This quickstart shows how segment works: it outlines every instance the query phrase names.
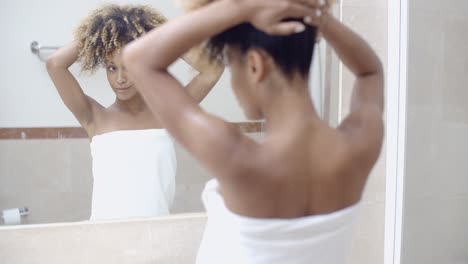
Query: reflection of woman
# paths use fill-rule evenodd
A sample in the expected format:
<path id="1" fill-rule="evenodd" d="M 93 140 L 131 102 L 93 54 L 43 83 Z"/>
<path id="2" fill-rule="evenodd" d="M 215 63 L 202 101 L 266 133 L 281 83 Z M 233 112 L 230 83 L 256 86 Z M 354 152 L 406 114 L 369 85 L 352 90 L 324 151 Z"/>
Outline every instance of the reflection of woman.
<path id="1" fill-rule="evenodd" d="M 326 6 L 318 0 L 221 0 L 213 1 L 200 0 L 209 4 L 168 23 L 129 45 L 123 56 L 140 91 L 151 109 L 159 114 L 160 119 L 173 136 L 209 169 L 217 179 L 208 183 L 202 196 L 208 213 L 208 221 L 198 257 L 198 263 L 297 263 L 342 264 L 346 262 L 346 252 L 351 246 L 352 227 L 367 178 L 379 155 L 383 136 L 383 70 L 379 59 L 365 41 L 327 13 Z M 247 116 L 253 119 L 266 118 L 267 134 L 263 142 L 252 141 L 224 121 L 201 110 L 195 101 L 184 93 L 179 82 L 167 72 L 167 67 L 189 48 L 207 39 L 212 54 L 226 57 L 232 74 L 232 87 Z M 309 93 L 308 85 L 309 73 L 317 30 L 322 34 L 356 78 L 350 113 L 337 129 L 331 128 L 318 117 Z"/>
<path id="2" fill-rule="evenodd" d="M 93 184 L 91 220 L 157 216 L 168 214 L 174 196 L 175 184 L 176 161 L 173 143 L 160 121 L 152 115 L 132 80 L 128 78 L 127 71 L 121 57 L 121 51 L 126 44 L 165 22 L 164 16 L 147 6 L 126 6 L 108 5 L 93 12 L 82 23 L 76 31 L 75 41 L 58 50 L 47 62 L 47 70 L 63 101 L 87 132 L 91 141 L 91 150 L 93 161 Z M 82 61 L 82 70 L 93 72 L 101 66 L 105 67 L 109 84 L 116 96 L 115 102 L 108 107 L 104 107 L 85 94 L 75 78 L 68 69 L 77 60 Z M 203 71 L 188 84 L 186 92 L 197 104 L 207 95 L 221 75 L 222 67 L 209 73 Z"/>

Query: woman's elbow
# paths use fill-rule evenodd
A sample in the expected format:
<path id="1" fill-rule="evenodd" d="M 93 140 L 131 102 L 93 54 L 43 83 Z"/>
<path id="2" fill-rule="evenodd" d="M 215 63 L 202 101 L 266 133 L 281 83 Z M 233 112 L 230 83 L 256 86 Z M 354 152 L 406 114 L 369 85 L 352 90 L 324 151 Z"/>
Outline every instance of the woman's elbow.
<path id="1" fill-rule="evenodd" d="M 131 71 L 136 67 L 137 67 L 143 62 L 143 58 L 142 54 L 141 49 L 138 45 L 135 45 L 135 42 L 133 42 L 129 44 L 123 49 L 122 56 L 123 61 L 127 68 Z"/>
<path id="2" fill-rule="evenodd" d="M 362 70 L 355 73 L 357 76 L 358 77 L 362 78 L 366 78 L 370 76 L 383 76 L 384 72 L 383 64 L 382 63 L 378 57 L 376 57 L 375 60 L 373 60 L 371 64 L 367 65 L 368 66 L 362 69 Z"/>
<path id="3" fill-rule="evenodd" d="M 48 72 L 56 70 L 54 69 L 64 68 L 64 67 L 60 61 L 61 60 L 57 57 L 53 55 L 46 60 L 46 67 Z"/>
<path id="4" fill-rule="evenodd" d="M 376 67 L 376 73 L 379 74 L 383 75 L 384 73 L 384 66 L 382 62 L 378 56 L 376 59 L 376 64 L 375 69 Z"/>
<path id="5" fill-rule="evenodd" d="M 123 51 L 122 56 L 123 61 L 129 72 L 133 75 L 138 75 L 144 72 L 149 69 L 155 70 L 158 67 L 154 65 L 155 61 L 150 59 L 147 52 L 143 46 L 139 44 L 138 40 L 131 43 L 126 46 Z"/>

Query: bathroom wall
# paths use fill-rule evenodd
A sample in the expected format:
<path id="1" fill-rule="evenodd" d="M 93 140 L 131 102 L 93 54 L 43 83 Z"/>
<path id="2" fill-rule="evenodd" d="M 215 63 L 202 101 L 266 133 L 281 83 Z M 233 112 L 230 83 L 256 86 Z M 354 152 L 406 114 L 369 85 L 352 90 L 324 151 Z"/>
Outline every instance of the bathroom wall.
<path id="1" fill-rule="evenodd" d="M 179 215 L 174 217 L 142 220 L 94 223 L 82 223 L 47 225 L 31 226 L 19 228 L 12 227 L 0 229 L 0 264 L 60 264 L 64 263 L 77 264 L 99 264 L 103 263 L 124 264 L 147 264 L 152 263 L 173 264 L 191 264 L 195 263 L 196 254 L 200 243 L 206 220 L 206 216 L 202 214 L 191 214 L 187 215 Z"/>
<path id="2" fill-rule="evenodd" d="M 386 175 L 385 158 L 385 147 L 383 148 L 381 156 L 370 177 L 363 198 L 363 205 L 354 238 L 352 251 L 349 262 L 351 264 L 380 264 L 384 263 L 384 239 L 385 217 L 385 179 Z M 387 63 L 387 35 L 388 31 L 387 24 L 388 0 L 342 0 L 342 16 L 344 23 L 359 33 L 376 51 L 386 68 Z M 341 116 L 345 117 L 348 112 L 352 87 L 353 89 L 354 78 L 347 69 L 343 69 L 342 79 L 342 109 Z"/>
<path id="3" fill-rule="evenodd" d="M 22 224 L 31 224 L 82 221 L 89 219 L 91 207 L 92 177 L 90 152 L 88 139 L 55 139 L 51 140 L 0 140 L 0 210 L 25 206 L 30 209 L 30 215 L 22 218 Z M 176 194 L 171 213 L 203 212 L 204 208 L 201 201 L 201 193 L 205 184 L 212 176 L 189 154 L 176 143 L 177 166 L 176 183 Z M 255 139 L 261 139 L 263 133 L 252 133 L 248 135 Z"/>
<path id="4" fill-rule="evenodd" d="M 423 263 L 428 264 L 457 264 L 468 263 L 468 164 L 467 160 L 468 156 L 468 36 L 467 32 L 468 18 L 468 2 L 464 0 L 443 1 L 429 0 L 410 0 L 409 7 L 408 63 L 406 154 L 404 182 L 402 247 L 401 264 Z"/>

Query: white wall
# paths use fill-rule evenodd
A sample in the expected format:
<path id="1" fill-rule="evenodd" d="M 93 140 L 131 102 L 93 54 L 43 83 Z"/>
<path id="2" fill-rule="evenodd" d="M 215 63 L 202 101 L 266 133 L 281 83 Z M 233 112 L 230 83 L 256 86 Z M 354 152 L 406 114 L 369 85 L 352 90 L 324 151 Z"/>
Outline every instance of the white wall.
<path id="1" fill-rule="evenodd" d="M 468 153 L 468 91 L 467 87 L 468 77 L 468 37 L 467 33 L 468 17 L 468 2 L 464 0 L 447 1 L 443 2 L 434 0 L 412 0 L 407 2 L 409 10 L 408 19 L 408 73 L 406 119 L 406 134 L 402 229 L 401 240 L 401 264 L 423 263 L 428 264 L 468 264 L 468 165 L 467 161 Z"/>
<path id="2" fill-rule="evenodd" d="M 0 30 L 3 34 L 0 52 L 1 59 L 0 70 L 2 82 L 0 101 L 0 127 L 37 127 L 60 126 L 78 126 L 78 123 L 61 101 L 52 83 L 49 79 L 45 67 L 45 63 L 40 61 L 30 50 L 30 44 L 34 39 L 45 46 L 60 46 L 72 40 L 72 31 L 87 14 L 106 1 L 96 0 L 66 1 L 52 0 L 33 1 L 28 0 L 9 1 L 1 5 L 0 12 Z M 221 80 L 202 104 L 205 109 L 234 122 L 245 121 L 242 111 L 235 100 L 230 88 L 228 70 Z M 79 76 L 79 81 L 86 93 L 105 105 L 112 103 L 114 98 L 106 79 L 104 71 L 100 71 L 96 76 Z M 150 4 L 158 9 L 171 19 L 181 13 L 172 0 L 151 1 L 147 0 L 136 1 L 128 0 L 117 0 L 112 3 L 129 3 Z M 174 72 L 185 83 L 194 73 L 185 63 L 181 62 L 174 67 Z M 71 68 L 76 75 L 80 70 L 76 65 Z"/>

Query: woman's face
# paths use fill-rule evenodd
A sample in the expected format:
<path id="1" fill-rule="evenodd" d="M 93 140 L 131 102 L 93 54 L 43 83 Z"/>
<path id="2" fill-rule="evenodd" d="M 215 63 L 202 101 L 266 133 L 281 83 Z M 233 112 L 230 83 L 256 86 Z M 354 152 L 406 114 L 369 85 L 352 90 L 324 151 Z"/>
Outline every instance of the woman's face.
<path id="1" fill-rule="evenodd" d="M 110 60 L 105 63 L 107 76 L 110 85 L 119 100 L 128 100 L 134 97 L 138 92 L 131 81 L 128 77 L 127 71 L 122 59 L 122 55 L 121 51 L 115 51 L 110 58 Z"/>

